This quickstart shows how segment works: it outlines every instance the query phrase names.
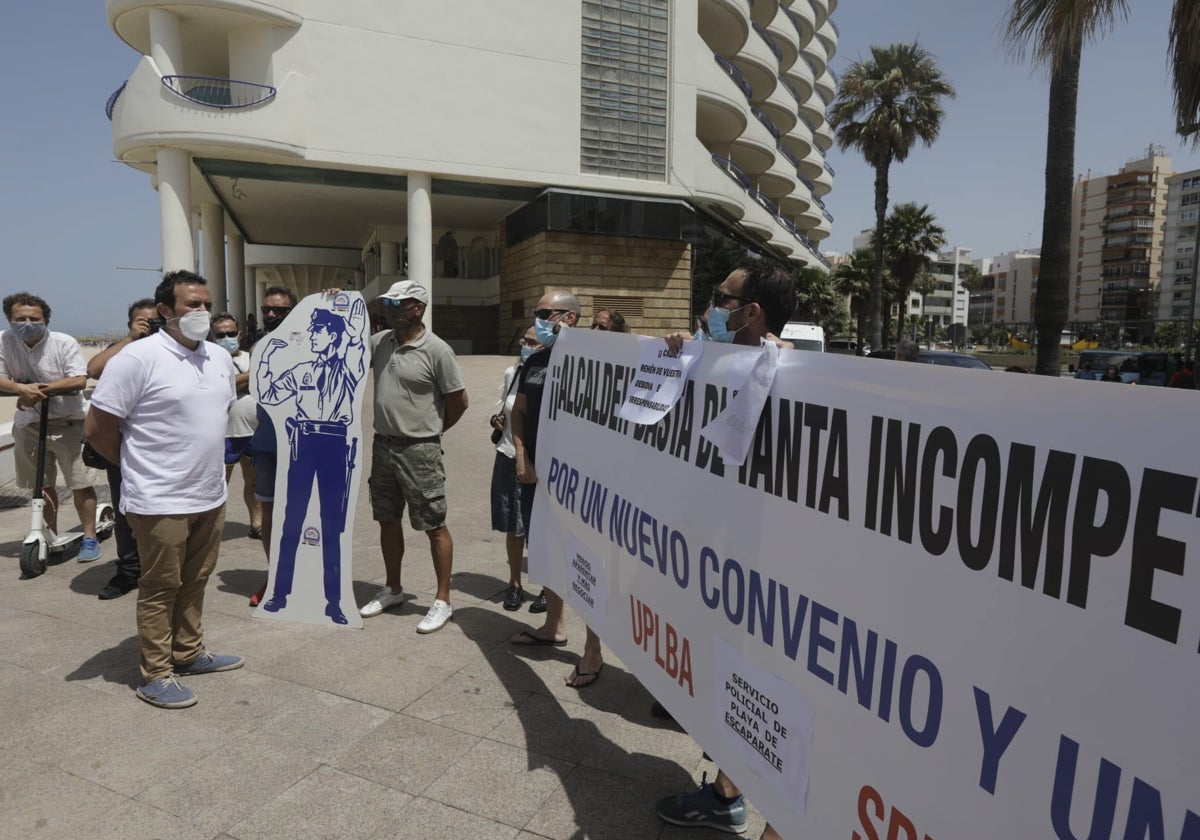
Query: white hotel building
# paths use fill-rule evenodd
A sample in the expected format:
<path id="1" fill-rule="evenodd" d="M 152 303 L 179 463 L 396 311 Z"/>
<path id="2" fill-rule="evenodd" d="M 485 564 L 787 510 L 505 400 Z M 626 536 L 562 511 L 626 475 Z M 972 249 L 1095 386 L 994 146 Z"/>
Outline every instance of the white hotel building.
<path id="1" fill-rule="evenodd" d="M 720 227 L 758 251 L 801 265 L 822 260 L 817 250 L 832 222 L 821 201 L 833 185 L 824 154 L 834 140 L 824 113 L 836 90 L 828 68 L 839 37 L 830 17 L 837 0 L 482 0 L 106 0 L 109 25 L 140 57 L 127 82 L 109 100 L 115 154 L 150 176 L 159 193 L 163 270 L 199 268 L 212 284 L 216 301 L 240 316 L 257 309 L 265 286 L 280 282 L 306 294 L 336 284 L 373 296 L 403 274 L 431 287 L 436 330 L 462 352 L 506 352 L 544 289 L 574 289 L 588 309 L 608 305 L 625 314 L 635 331 L 658 332 L 688 327 L 693 244 L 705 226 Z"/>

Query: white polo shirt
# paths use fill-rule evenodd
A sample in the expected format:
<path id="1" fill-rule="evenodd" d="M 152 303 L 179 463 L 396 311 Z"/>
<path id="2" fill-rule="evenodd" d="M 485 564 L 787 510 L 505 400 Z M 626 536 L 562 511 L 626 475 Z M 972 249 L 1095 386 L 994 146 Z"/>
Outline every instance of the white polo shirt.
<path id="1" fill-rule="evenodd" d="M 42 340 L 32 348 L 25 344 L 12 330 L 0 332 L 0 376 L 21 383 L 50 382 L 78 376 L 86 376 L 86 362 L 78 341 L 65 333 L 48 331 Z M 86 401 L 81 393 L 51 397 L 49 404 L 51 419 L 83 419 L 86 414 Z M 37 406 L 23 409 L 17 412 L 13 421 L 15 428 L 39 422 L 41 407 Z"/>
<path id="2" fill-rule="evenodd" d="M 122 512 L 155 515 L 180 515 L 204 512 L 220 506 L 227 499 L 223 459 L 227 412 L 236 399 L 234 366 L 229 353 L 217 345 L 202 340 L 195 351 L 189 350 L 163 331 L 131 344 L 109 361 L 92 398 L 92 406 L 122 419 L 121 428 Z"/>

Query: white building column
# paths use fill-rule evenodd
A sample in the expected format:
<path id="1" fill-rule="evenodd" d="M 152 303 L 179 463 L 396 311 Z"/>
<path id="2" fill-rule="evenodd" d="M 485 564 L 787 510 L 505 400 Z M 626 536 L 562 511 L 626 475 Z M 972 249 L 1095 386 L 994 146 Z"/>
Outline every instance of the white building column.
<path id="1" fill-rule="evenodd" d="M 180 27 L 180 18 L 168 10 L 158 7 L 150 7 L 149 15 L 150 56 L 163 76 L 175 75 L 183 65 L 183 44 Z"/>
<path id="2" fill-rule="evenodd" d="M 184 150 L 159 147 L 157 151 L 157 176 L 159 196 L 160 228 L 163 273 L 178 270 L 194 271 L 195 263 L 190 206 L 190 157 Z"/>
<path id="3" fill-rule="evenodd" d="M 408 265 L 408 279 L 418 282 L 429 291 L 431 302 L 426 307 L 423 321 L 427 329 L 433 329 L 432 281 L 433 250 L 431 202 L 431 176 L 427 173 L 410 172 L 407 176 L 408 204 L 407 211 Z"/>
<path id="4" fill-rule="evenodd" d="M 256 279 L 254 283 L 255 295 L 255 308 L 259 315 L 259 322 L 260 330 L 263 326 L 261 319 L 261 309 L 265 302 L 265 291 L 268 284 L 264 281 Z"/>
<path id="5" fill-rule="evenodd" d="M 246 301 L 246 296 L 244 288 L 245 264 L 245 240 L 231 225 L 227 238 L 227 252 L 226 256 L 227 274 L 227 290 L 229 310 L 237 317 L 239 324 L 244 326 L 247 314 Z"/>
<path id="6" fill-rule="evenodd" d="M 389 242 L 385 241 L 380 243 L 380 274 L 386 276 L 397 275 L 401 273 L 399 267 L 399 244 L 396 242 Z"/>
<path id="7" fill-rule="evenodd" d="M 201 207 L 202 241 L 202 274 L 208 282 L 214 312 L 225 311 L 228 306 L 226 288 L 224 217 L 223 208 L 218 204 L 205 202 Z"/>
<path id="8" fill-rule="evenodd" d="M 261 318 L 259 292 L 258 285 L 256 281 L 256 270 L 250 267 L 244 267 L 244 299 L 247 316 L 252 313 L 261 329 Z"/>

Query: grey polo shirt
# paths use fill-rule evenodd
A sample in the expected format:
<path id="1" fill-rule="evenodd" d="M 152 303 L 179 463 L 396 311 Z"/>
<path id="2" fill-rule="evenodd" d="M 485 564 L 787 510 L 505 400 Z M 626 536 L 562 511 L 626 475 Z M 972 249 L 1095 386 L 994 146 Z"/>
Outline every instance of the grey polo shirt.
<path id="1" fill-rule="evenodd" d="M 372 366 L 374 377 L 374 430 L 378 434 L 418 438 L 436 437 L 442 433 L 444 421 L 444 396 L 464 389 L 461 371 L 453 350 L 441 339 L 427 329 L 412 342 L 398 346 L 391 329 L 372 336 Z"/>

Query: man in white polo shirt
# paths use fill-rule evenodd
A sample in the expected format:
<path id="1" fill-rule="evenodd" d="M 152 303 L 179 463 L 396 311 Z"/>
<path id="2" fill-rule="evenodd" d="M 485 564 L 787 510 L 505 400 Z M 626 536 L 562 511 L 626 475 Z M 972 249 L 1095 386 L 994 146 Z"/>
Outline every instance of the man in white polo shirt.
<path id="1" fill-rule="evenodd" d="M 206 583 L 216 564 L 223 523 L 226 494 L 223 460 L 227 410 L 236 400 L 234 366 L 227 351 L 208 341 L 212 302 L 205 280 L 190 271 L 168 273 L 155 291 L 156 311 L 165 324 L 158 333 L 128 347 L 110 361 L 95 392 L 85 426 L 86 437 L 103 456 L 120 464 L 123 480 L 121 505 L 137 540 L 142 564 L 137 607 L 142 684 L 137 690 L 138 697 L 160 708 L 182 708 L 196 704 L 194 692 L 178 683 L 175 677 L 229 670 L 243 666 L 241 657 L 211 654 L 204 648 L 201 619 Z"/>

